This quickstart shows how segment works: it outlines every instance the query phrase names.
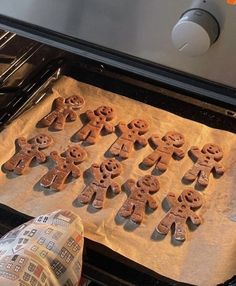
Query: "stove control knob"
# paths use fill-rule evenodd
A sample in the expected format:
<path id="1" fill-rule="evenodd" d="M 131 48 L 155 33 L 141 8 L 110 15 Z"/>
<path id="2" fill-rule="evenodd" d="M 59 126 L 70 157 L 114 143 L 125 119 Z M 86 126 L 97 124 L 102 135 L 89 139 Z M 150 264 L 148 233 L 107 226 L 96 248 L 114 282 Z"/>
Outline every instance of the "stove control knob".
<path id="1" fill-rule="evenodd" d="M 172 40 L 175 47 L 181 52 L 189 56 L 196 56 L 204 54 L 210 47 L 218 38 L 220 33 L 220 27 L 218 22 L 216 18 L 210 13 L 205 10 L 196 8 L 187 11 L 183 14 L 178 22 L 174 27 L 172 31 Z"/>

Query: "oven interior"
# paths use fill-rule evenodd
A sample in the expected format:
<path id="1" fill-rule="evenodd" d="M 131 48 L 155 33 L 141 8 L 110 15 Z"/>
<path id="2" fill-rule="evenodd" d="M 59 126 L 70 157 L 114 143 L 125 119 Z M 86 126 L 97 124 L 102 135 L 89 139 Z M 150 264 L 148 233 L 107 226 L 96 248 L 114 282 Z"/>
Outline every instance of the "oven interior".
<path id="1" fill-rule="evenodd" d="M 60 74 L 67 75 L 79 80 L 132 98 L 166 110 L 181 116 L 187 118 L 206 124 L 212 127 L 235 132 L 236 106 L 236 98 L 231 98 L 233 91 L 230 87 L 217 86 L 199 79 L 196 86 L 194 78 L 188 77 L 161 67 L 154 72 L 159 72 L 162 76 L 180 82 L 179 87 L 168 85 L 160 81 L 150 79 L 147 75 L 143 76 L 87 58 L 69 53 L 31 40 L 6 31 L 0 31 L 0 129 L 5 126 L 27 109 L 42 100 L 46 94 L 45 89 L 51 81 L 57 79 Z M 211 97 L 211 91 L 213 90 L 222 95 L 222 99 Z M 183 82 L 188 83 L 189 86 L 193 86 L 193 81 L 195 88 L 186 91 Z M 196 91 L 198 87 L 208 92 L 209 97 Z M 130 59 L 122 58 L 122 60 L 128 62 Z M 228 100 L 223 100 L 228 95 Z"/>
<path id="2" fill-rule="evenodd" d="M 132 72 L 81 56 L 72 54 L 19 36 L 13 33 L 5 31 L 0 31 L 0 129 L 2 130 L 22 113 L 44 99 L 48 85 L 62 75 L 66 75 L 81 81 L 137 100 L 165 110 L 175 114 L 207 125 L 211 127 L 236 132 L 236 99 L 228 102 L 199 94 L 193 90 L 186 90 L 169 85 Z M 171 281 L 117 254 L 105 247 L 94 243 L 86 239 L 85 246 L 83 272 L 85 276 L 101 285 L 185 285 L 175 281 Z M 0 204 L 0 236 L 13 228 L 30 219 L 31 218 Z M 178 80 L 180 75 L 173 71 L 169 73 L 167 69 L 160 67 L 160 73 Z M 232 90 L 225 87 L 212 86 L 218 93 L 223 92 L 232 94 Z M 222 285 L 236 285 L 236 276 Z M 208 85 L 199 79 L 199 86 L 203 87 Z M 190 82 L 194 79 L 186 77 L 185 81 Z"/>

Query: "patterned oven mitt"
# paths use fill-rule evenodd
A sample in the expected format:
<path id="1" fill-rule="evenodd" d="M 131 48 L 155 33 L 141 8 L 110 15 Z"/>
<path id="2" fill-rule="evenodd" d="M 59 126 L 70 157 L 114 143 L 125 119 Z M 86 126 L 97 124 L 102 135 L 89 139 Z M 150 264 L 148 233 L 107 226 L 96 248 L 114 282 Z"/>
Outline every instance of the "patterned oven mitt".
<path id="1" fill-rule="evenodd" d="M 63 285 L 78 285 L 81 276 L 82 258 L 83 245 L 84 241 L 83 236 L 83 226 L 79 217 L 70 211 L 58 210 L 51 213 L 44 215 L 38 217 L 12 230 L 0 239 L 0 284 L 5 286 L 9 285 L 13 286 L 26 285 L 39 285 L 43 286 L 50 285 L 56 286 Z"/>

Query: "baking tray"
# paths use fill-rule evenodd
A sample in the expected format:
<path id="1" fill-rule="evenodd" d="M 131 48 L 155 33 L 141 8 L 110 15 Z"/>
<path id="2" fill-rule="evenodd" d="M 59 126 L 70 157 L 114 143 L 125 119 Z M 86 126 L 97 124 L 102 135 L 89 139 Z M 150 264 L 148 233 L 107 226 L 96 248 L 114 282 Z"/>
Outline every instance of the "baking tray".
<path id="1" fill-rule="evenodd" d="M 228 113 L 228 106 L 224 105 L 217 105 L 216 102 L 207 103 L 199 98 L 186 94 L 181 93 L 181 90 L 172 90 L 161 83 L 150 81 L 150 80 L 133 74 L 127 73 L 109 66 L 105 66 L 98 62 L 89 60 L 68 54 L 63 59 L 59 68 L 57 65 L 58 73 L 70 76 L 80 81 L 88 83 L 119 94 L 125 94 L 129 97 L 168 111 L 185 118 L 200 122 L 212 127 L 227 130 L 232 132 L 236 131 L 235 117 Z M 167 280 L 155 273 L 129 260 L 124 258 L 101 245 L 97 245 L 91 241 L 87 240 L 86 243 L 85 262 L 84 266 L 85 272 L 91 278 L 96 279 L 92 273 L 97 273 L 96 277 L 102 276 L 100 280 L 107 285 L 105 281 L 111 281 L 113 276 L 114 281 L 111 285 L 168 285 L 167 283 L 174 285 L 179 285 L 176 281 L 168 281 L 163 284 L 159 281 Z M 29 219 L 30 218 L 6 207 L 1 205 L 0 208 L 0 219 L 2 234 L 14 227 Z M 120 271 L 118 276 L 117 269 L 123 265 L 128 265 L 131 272 L 124 275 L 124 271 Z M 110 268 L 111 262 L 115 264 L 116 271 L 108 268 Z M 224 285 L 233 285 L 232 280 Z M 103 275 L 101 273 L 101 264 L 103 264 Z M 101 259 L 102 263 L 98 263 L 98 259 Z M 110 278 L 109 277 L 108 273 L 112 274 Z"/>

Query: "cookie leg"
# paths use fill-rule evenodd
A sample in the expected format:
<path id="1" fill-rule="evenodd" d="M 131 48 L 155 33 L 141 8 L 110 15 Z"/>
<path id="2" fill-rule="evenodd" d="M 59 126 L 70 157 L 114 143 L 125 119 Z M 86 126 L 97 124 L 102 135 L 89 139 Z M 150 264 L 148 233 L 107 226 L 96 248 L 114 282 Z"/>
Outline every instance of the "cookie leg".
<path id="1" fill-rule="evenodd" d="M 199 168 L 194 165 L 193 167 L 186 172 L 183 178 L 189 181 L 194 181 L 197 177 L 199 173 L 200 169 L 199 171 Z"/>
<path id="2" fill-rule="evenodd" d="M 75 133 L 75 137 L 80 141 L 84 141 L 88 136 L 91 130 L 89 126 L 87 125 L 85 125 L 85 126 L 81 128 L 78 132 Z"/>
<path id="3" fill-rule="evenodd" d="M 17 166 L 20 161 L 22 157 L 22 155 L 18 154 L 16 154 L 5 163 L 4 164 L 4 168 L 9 171 L 14 171 L 15 167 Z"/>
<path id="4" fill-rule="evenodd" d="M 121 148 L 119 156 L 124 159 L 127 159 L 128 158 L 131 151 L 132 151 L 133 143 L 134 142 L 124 140 Z"/>
<path id="5" fill-rule="evenodd" d="M 33 158 L 25 157 L 27 158 L 22 158 L 22 159 L 15 168 L 14 172 L 19 175 L 25 174 L 23 173 L 25 172 L 27 168 L 29 168 L 30 163 Z"/>
<path id="6" fill-rule="evenodd" d="M 93 186 L 88 185 L 81 193 L 82 194 L 79 194 L 77 198 L 81 203 L 86 204 L 90 202 L 95 191 L 94 190 L 92 187 Z"/>
<path id="7" fill-rule="evenodd" d="M 170 160 L 171 158 L 172 157 L 168 154 L 162 154 L 160 158 L 155 167 L 155 169 L 157 169 L 163 172 L 166 171 L 167 168 Z"/>
<path id="8" fill-rule="evenodd" d="M 43 176 L 40 181 L 40 185 L 46 188 L 50 187 L 52 184 L 56 176 L 56 174 L 55 170 L 51 170 Z"/>
<path id="9" fill-rule="evenodd" d="M 175 217 L 171 214 L 167 214 L 160 222 L 156 228 L 157 232 L 160 232 L 158 233 L 166 235 L 169 231 L 171 227 L 175 220 Z"/>
<path id="10" fill-rule="evenodd" d="M 174 237 L 176 240 L 183 241 L 186 239 L 186 225 L 184 221 L 176 221 L 175 224 L 175 230 Z"/>
<path id="11" fill-rule="evenodd" d="M 95 198 L 92 204 L 94 208 L 100 209 L 103 208 L 105 197 L 106 190 L 103 188 L 99 188 L 96 192 Z"/>
<path id="12" fill-rule="evenodd" d="M 117 139 L 110 148 L 109 151 L 112 155 L 116 156 L 120 154 L 120 149 L 121 151 L 122 144 L 121 140 Z"/>
<path id="13" fill-rule="evenodd" d="M 42 119 L 40 121 L 41 124 L 48 127 L 49 126 L 53 123 L 57 116 L 57 112 L 52 112 L 50 113 Z"/>
<path id="14" fill-rule="evenodd" d="M 153 152 L 145 158 L 143 158 L 145 159 L 141 162 L 148 167 L 152 167 L 156 162 L 157 161 L 158 161 L 160 157 L 160 153 L 155 151 Z"/>
<path id="15" fill-rule="evenodd" d="M 95 144 L 99 135 L 100 131 L 99 129 L 95 128 L 93 128 L 89 134 L 89 135 L 86 140 L 87 143 L 90 144 Z"/>
<path id="16" fill-rule="evenodd" d="M 53 124 L 53 128 L 56 130 L 63 130 L 64 128 L 66 119 L 63 113 L 58 113 L 58 115 L 56 119 Z"/>
<path id="17" fill-rule="evenodd" d="M 136 223 L 138 224 L 142 222 L 144 213 L 145 211 L 145 205 L 142 203 L 135 203 L 135 205 L 134 210 L 131 216 L 131 220 Z"/>
<path id="18" fill-rule="evenodd" d="M 128 199 L 123 205 L 118 212 L 119 215 L 126 218 L 127 217 L 128 217 L 132 214 L 133 210 L 133 207 L 134 205 L 132 201 Z"/>
<path id="19" fill-rule="evenodd" d="M 51 185 L 51 189 L 58 191 L 60 191 L 64 189 L 65 187 L 65 181 L 68 175 L 69 174 L 67 174 L 63 172 L 58 172 L 55 177 Z"/>
<path id="20" fill-rule="evenodd" d="M 201 170 L 200 173 L 198 180 L 198 182 L 201 186 L 206 187 L 208 185 L 209 181 L 210 170 Z"/>

